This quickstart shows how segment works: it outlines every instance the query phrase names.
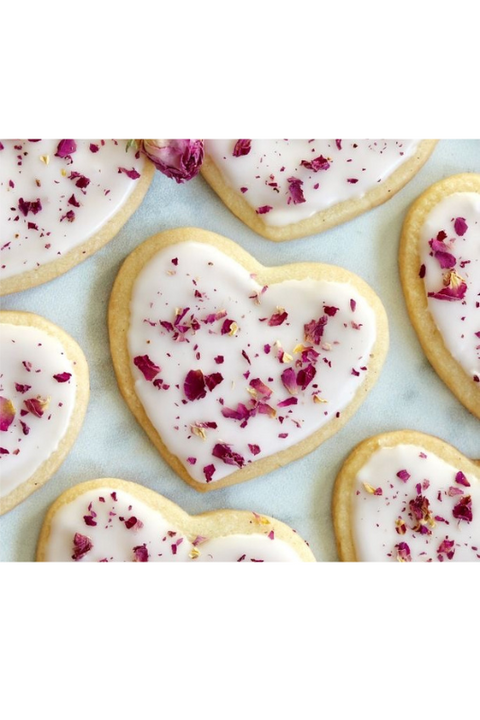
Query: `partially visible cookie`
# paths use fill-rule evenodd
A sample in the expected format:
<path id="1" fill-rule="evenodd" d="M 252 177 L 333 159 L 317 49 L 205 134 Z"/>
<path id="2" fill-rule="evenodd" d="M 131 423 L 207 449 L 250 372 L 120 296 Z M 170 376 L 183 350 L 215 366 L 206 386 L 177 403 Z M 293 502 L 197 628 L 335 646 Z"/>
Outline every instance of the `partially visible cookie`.
<path id="1" fill-rule="evenodd" d="M 85 482 L 64 492 L 49 509 L 40 534 L 37 551 L 37 561 L 127 562 L 131 561 L 144 562 L 194 561 L 199 562 L 277 562 L 316 561 L 308 546 L 295 531 L 280 521 L 253 512 L 230 510 L 211 511 L 197 516 L 190 516 L 175 504 L 151 490 L 132 482 L 108 478 Z"/>
<path id="2" fill-rule="evenodd" d="M 315 263 L 302 263 L 266 268 L 231 240 L 197 228 L 181 228 L 156 235 L 137 247 L 126 260 L 115 281 L 109 305 L 110 346 L 119 387 L 133 413 L 163 457 L 185 481 L 201 492 L 241 482 L 271 471 L 310 452 L 344 426 L 363 401 L 377 379 L 388 348 L 388 328 L 385 310 L 372 289 L 359 277 L 341 268 Z"/>
<path id="3" fill-rule="evenodd" d="M 404 222 L 399 257 L 401 280 L 409 314 L 425 354 L 438 374 L 461 402 L 475 415 L 480 418 L 480 174 L 466 173 L 447 178 L 428 188 L 413 204 Z"/>
<path id="4" fill-rule="evenodd" d="M 59 467 L 70 450 L 80 430 L 88 404 L 89 390 L 88 366 L 82 350 L 72 338 L 60 328 L 40 316 L 23 312 L 0 312 L 1 355 L 0 360 L 0 514 L 9 511 L 46 482 Z"/>
<path id="5" fill-rule="evenodd" d="M 152 180 L 155 166 L 145 157 L 128 148 L 125 140 L 0 140 L 0 294 L 4 295 L 44 283 L 65 272 L 88 257 L 114 237 L 140 204 Z"/>
<path id="6" fill-rule="evenodd" d="M 246 224 L 262 236 L 275 241 L 290 240 L 317 233 L 349 220 L 389 199 L 397 192 L 419 171 L 434 149 L 436 141 L 432 140 L 278 140 L 205 140 L 206 157 L 201 171 L 203 176 L 230 210 Z"/>
<path id="7" fill-rule="evenodd" d="M 368 439 L 357 446 L 344 463 L 336 480 L 333 499 L 333 518 L 339 556 L 343 561 L 480 561 L 480 468 L 454 448 L 441 440 L 426 434 L 406 430 L 382 434 Z"/>

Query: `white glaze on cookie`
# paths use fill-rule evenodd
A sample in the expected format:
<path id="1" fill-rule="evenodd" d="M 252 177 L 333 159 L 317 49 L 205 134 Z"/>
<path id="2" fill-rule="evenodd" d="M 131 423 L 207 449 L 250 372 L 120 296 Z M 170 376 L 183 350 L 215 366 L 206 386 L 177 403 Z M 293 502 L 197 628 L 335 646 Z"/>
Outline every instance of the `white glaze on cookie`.
<path id="1" fill-rule="evenodd" d="M 0 496 L 5 496 L 29 478 L 52 453 L 56 451 L 67 430 L 74 406 L 76 393 L 75 371 L 60 341 L 35 327 L 21 325 L 1 324 L 0 393 L 2 408 L 2 419 L 0 435 Z"/>
<path id="2" fill-rule="evenodd" d="M 198 537 L 188 537 L 183 534 L 156 510 L 123 490 L 112 491 L 111 486 L 83 493 L 71 502 L 60 507 L 53 517 L 49 536 L 45 550 L 45 561 L 73 561 L 89 562 L 134 561 L 165 562 L 179 561 L 255 562 L 276 561 L 293 562 L 302 560 L 288 543 L 275 537 L 270 525 L 258 521 L 259 516 L 252 513 L 252 525 L 259 530 L 254 533 L 212 538 Z"/>
<path id="3" fill-rule="evenodd" d="M 368 368 L 370 353 L 376 338 L 375 313 L 353 285 L 308 279 L 287 281 L 262 287 L 248 271 L 227 255 L 207 244 L 184 242 L 160 251 L 140 272 L 133 287 L 128 344 L 136 392 L 148 416 L 170 453 L 178 457 L 192 478 L 201 483 L 218 481 L 250 462 L 286 449 L 306 438 L 340 413 L 349 404 L 363 382 Z M 188 384 L 191 377 L 195 382 L 193 388 Z"/>
<path id="4" fill-rule="evenodd" d="M 421 260 L 420 277 L 423 277 L 428 300 L 428 308 L 448 350 L 474 382 L 480 383 L 480 194 L 473 192 L 457 192 L 442 199 L 427 216 L 420 235 L 420 256 Z M 452 285 L 454 290 L 447 294 Z"/>
<path id="5" fill-rule="evenodd" d="M 0 140 L 0 281 L 54 261 L 95 234 L 122 206 L 133 191 L 145 166 L 145 157 L 137 157 L 133 148 L 126 152 L 126 141 L 106 140 L 80 140 L 70 141 L 48 140 L 33 141 L 23 140 Z M 75 151 L 65 157 L 57 157 L 60 142 L 75 143 Z M 65 154 L 64 146 L 60 145 L 60 154 Z"/>
<path id="6" fill-rule="evenodd" d="M 480 482 L 472 475 L 463 473 L 431 452 L 417 445 L 399 445 L 389 448 L 382 448 L 376 451 L 358 473 L 355 479 L 352 500 L 352 529 L 357 559 L 361 561 L 476 561 L 480 560 Z"/>
<path id="7" fill-rule="evenodd" d="M 390 176 L 399 166 L 412 156 L 418 145 L 419 140 L 252 140 L 249 151 L 243 155 L 234 155 L 237 140 L 207 140 L 204 147 L 222 174 L 224 182 L 238 192 L 260 215 L 265 224 L 278 227 L 299 222 L 325 209 L 342 202 L 359 198 Z"/>

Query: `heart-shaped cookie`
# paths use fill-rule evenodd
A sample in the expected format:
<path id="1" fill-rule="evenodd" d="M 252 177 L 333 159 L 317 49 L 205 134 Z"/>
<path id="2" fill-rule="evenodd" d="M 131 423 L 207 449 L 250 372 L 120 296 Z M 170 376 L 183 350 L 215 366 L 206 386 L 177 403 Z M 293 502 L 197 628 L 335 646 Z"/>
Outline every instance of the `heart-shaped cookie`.
<path id="1" fill-rule="evenodd" d="M 427 189 L 412 206 L 404 222 L 399 257 L 401 278 L 409 314 L 424 351 L 435 370 L 460 401 L 475 415 L 480 418 L 480 174 L 467 173 L 446 178 Z"/>
<path id="2" fill-rule="evenodd" d="M 70 450 L 80 430 L 88 403 L 89 389 L 88 365 L 82 351 L 75 341 L 60 328 L 40 316 L 29 312 L 0 312 L 1 353 L 0 365 L 0 514 L 9 511 L 42 485 L 56 472 Z"/>
<path id="3" fill-rule="evenodd" d="M 435 437 L 412 431 L 399 431 L 375 436 L 359 444 L 345 462 L 336 480 L 333 499 L 333 517 L 339 555 L 343 561 L 480 561 L 480 468 L 453 447 Z"/>
<path id="4" fill-rule="evenodd" d="M 142 201 L 153 177 L 154 165 L 143 156 L 137 155 L 133 149 L 127 150 L 126 140 L 0 140 L 0 294 L 4 295 L 44 283 L 65 272 L 88 257 L 114 237 Z"/>
<path id="5" fill-rule="evenodd" d="M 270 471 L 311 451 L 342 427 L 361 404 L 377 378 L 388 347 L 387 318 L 381 302 L 366 283 L 348 271 L 328 265 L 305 263 L 270 268 L 264 267 L 231 240 L 193 227 L 164 232 L 143 243 L 127 258 L 114 284 L 109 309 L 110 346 L 120 389 L 131 410 L 164 458 L 184 480 L 201 492 L 233 484 Z"/>
<path id="6" fill-rule="evenodd" d="M 291 528 L 278 520 L 252 512 L 231 510 L 218 510 L 191 517 L 175 504 L 155 492 L 135 483 L 109 478 L 86 482 L 69 489 L 58 498 L 48 511 L 40 534 L 37 551 L 37 561 L 56 561 L 109 562 L 113 561 L 162 562 L 180 561 L 253 562 L 276 562 L 315 561 L 313 554 L 304 540 Z"/>
<path id="7" fill-rule="evenodd" d="M 388 200 L 418 172 L 433 151 L 436 140 L 285 140 L 205 140 L 206 157 L 202 169 L 203 176 L 230 210 L 252 229 L 268 239 L 278 241 L 294 239 L 317 233 L 348 220 Z"/>

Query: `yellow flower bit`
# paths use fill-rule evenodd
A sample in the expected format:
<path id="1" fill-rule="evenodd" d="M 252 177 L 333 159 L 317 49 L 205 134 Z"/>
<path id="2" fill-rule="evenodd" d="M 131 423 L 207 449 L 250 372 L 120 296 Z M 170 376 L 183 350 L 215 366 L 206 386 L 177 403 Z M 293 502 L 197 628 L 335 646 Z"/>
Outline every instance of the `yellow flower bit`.
<path id="1" fill-rule="evenodd" d="M 320 397 L 319 395 L 314 395 L 313 398 L 313 402 L 321 404 L 328 403 L 328 400 L 325 399 Z"/>
<path id="2" fill-rule="evenodd" d="M 174 270 L 167 270 L 167 275 L 172 276 L 176 275 L 176 271 Z"/>
<path id="3" fill-rule="evenodd" d="M 195 547 L 193 547 L 189 554 L 189 556 L 192 560 L 198 558 L 200 554 L 200 551 Z"/>
<path id="4" fill-rule="evenodd" d="M 453 269 L 452 269 L 443 276 L 443 282 L 444 286 L 447 286 L 452 288 L 456 288 L 466 281 Z"/>
<path id="5" fill-rule="evenodd" d="M 203 440 L 205 440 L 207 435 L 205 429 L 196 425 L 191 425 L 191 429 L 192 433 Z"/>
<path id="6" fill-rule="evenodd" d="M 42 162 L 46 165 L 48 165 L 50 161 L 50 157 L 47 153 L 46 155 L 41 155 L 40 158 L 41 162 Z"/>
<path id="7" fill-rule="evenodd" d="M 249 387 L 246 388 L 248 393 L 249 393 L 252 397 L 257 398 L 257 392 L 254 388 L 249 386 Z"/>
<path id="8" fill-rule="evenodd" d="M 65 177 L 67 176 L 67 172 L 63 167 L 61 170 L 61 174 L 64 178 Z"/>
<path id="9" fill-rule="evenodd" d="M 256 523 L 264 525 L 268 525 L 270 524 L 270 520 L 266 517 L 253 512 L 254 518 Z"/>
<path id="10" fill-rule="evenodd" d="M 228 332 L 229 336 L 235 336 L 239 328 L 236 322 L 232 322 L 229 333 Z"/>
<path id="11" fill-rule="evenodd" d="M 376 489 L 368 483 L 364 482 L 363 484 L 366 491 L 371 494 L 375 494 Z"/>

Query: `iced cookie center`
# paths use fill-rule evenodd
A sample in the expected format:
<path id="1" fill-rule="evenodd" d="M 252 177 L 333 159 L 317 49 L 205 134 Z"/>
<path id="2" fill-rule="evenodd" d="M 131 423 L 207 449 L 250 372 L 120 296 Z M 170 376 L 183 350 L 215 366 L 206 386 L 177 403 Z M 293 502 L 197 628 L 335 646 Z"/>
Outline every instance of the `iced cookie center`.
<path id="1" fill-rule="evenodd" d="M 76 391 L 74 369 L 61 344 L 57 339 L 34 327 L 1 324 L 0 329 L 2 351 L 0 355 L 0 495 L 4 497 L 29 478 L 52 453 L 56 451 L 67 430 L 74 406 Z"/>
<path id="2" fill-rule="evenodd" d="M 445 198 L 435 206 L 426 219 L 420 233 L 420 256 L 421 260 L 420 275 L 423 279 L 428 300 L 428 307 L 433 319 L 443 338 L 446 347 L 474 382 L 480 382 L 480 194 L 473 192 L 457 192 Z"/>
<path id="3" fill-rule="evenodd" d="M 466 474 L 422 447 L 411 445 L 399 445 L 392 448 L 383 448 L 374 453 L 356 476 L 352 500 L 352 527 L 357 559 L 361 561 L 480 561 L 480 482 L 471 474 Z"/>
<path id="4" fill-rule="evenodd" d="M 215 482 L 253 461 L 291 447 L 340 415 L 365 380 L 376 335 L 375 311 L 351 284 L 316 280 L 289 280 L 262 287 L 248 271 L 227 255 L 204 243 L 186 242 L 162 250 L 147 264 L 137 278 L 133 289 L 128 344 L 136 392 L 150 420 L 159 433 L 169 452 L 178 457 L 193 478 L 200 482 Z"/>
<path id="5" fill-rule="evenodd" d="M 231 562 L 239 561 L 254 562 L 283 561 L 294 562 L 302 560 L 288 543 L 275 537 L 271 525 L 252 513 L 252 525 L 259 530 L 253 534 L 237 534 L 213 538 L 196 535 L 187 536 L 158 511 L 124 491 L 106 487 L 85 493 L 60 508 L 53 518 L 45 555 L 47 561 L 74 561 L 109 562 L 113 561 L 166 562 L 204 561 Z"/>
<path id="6" fill-rule="evenodd" d="M 206 151 L 222 174 L 224 182 L 240 194 L 256 211 L 267 225 L 282 226 L 301 221 L 340 202 L 357 199 L 386 179 L 416 151 L 419 140 L 283 140 L 243 141 L 229 140 L 207 140 L 205 144 Z M 238 143 L 251 143 L 242 147 Z"/>
<path id="7" fill-rule="evenodd" d="M 42 140 L 38 141 L 18 140 L 1 140 L 0 145 L 0 280 L 19 274 L 56 260 L 95 234 L 122 206 L 134 190 L 145 164 L 144 157 L 136 158 L 133 150 L 126 151 L 126 141 L 106 140 Z"/>

